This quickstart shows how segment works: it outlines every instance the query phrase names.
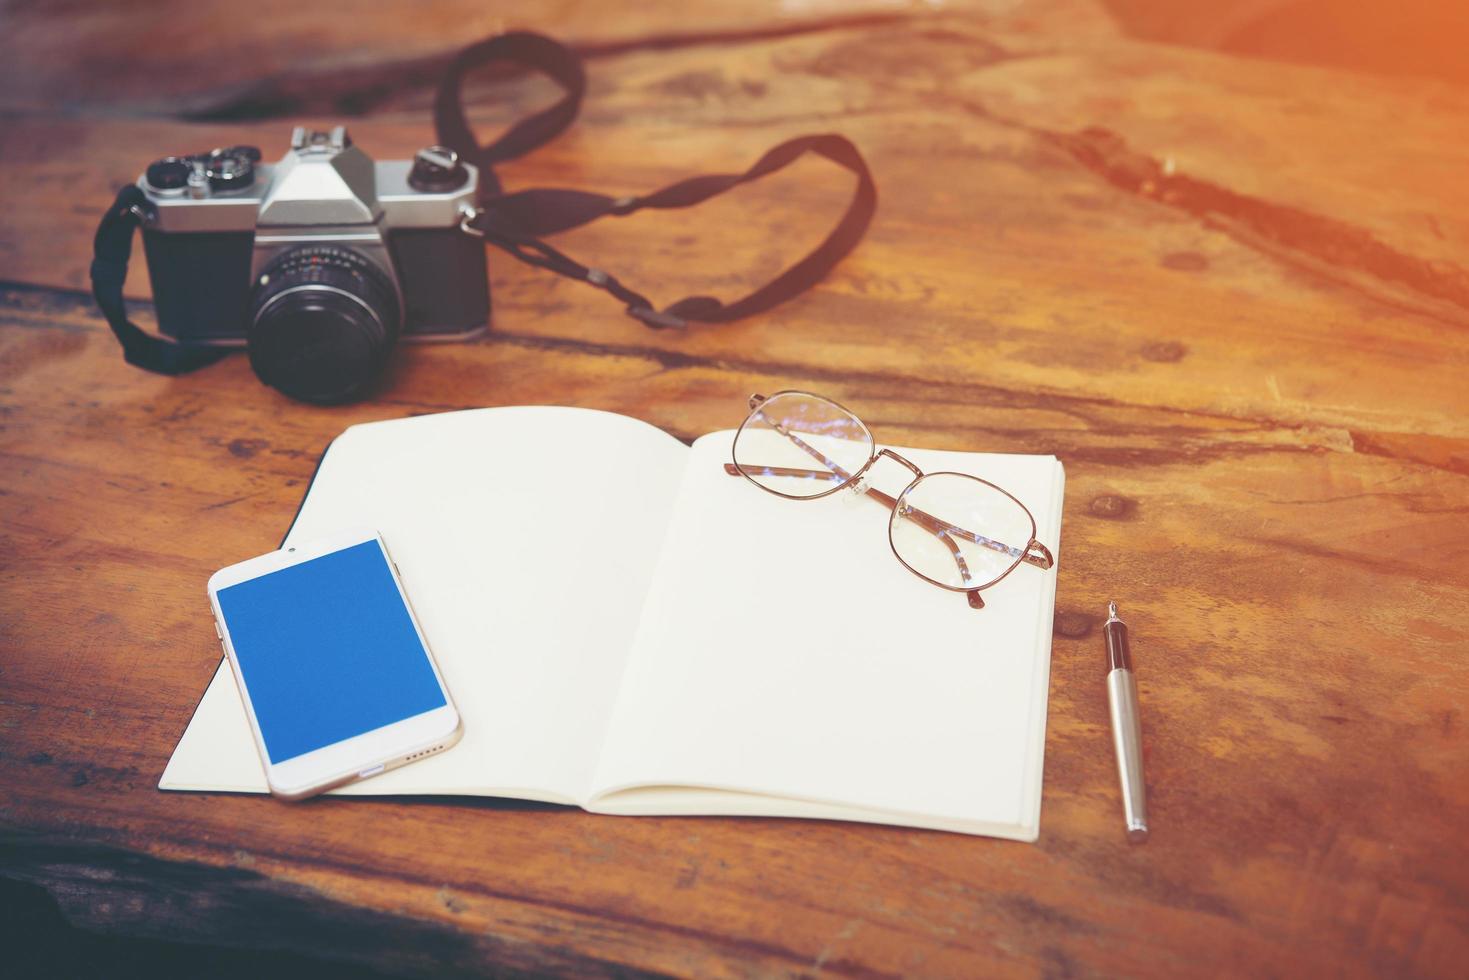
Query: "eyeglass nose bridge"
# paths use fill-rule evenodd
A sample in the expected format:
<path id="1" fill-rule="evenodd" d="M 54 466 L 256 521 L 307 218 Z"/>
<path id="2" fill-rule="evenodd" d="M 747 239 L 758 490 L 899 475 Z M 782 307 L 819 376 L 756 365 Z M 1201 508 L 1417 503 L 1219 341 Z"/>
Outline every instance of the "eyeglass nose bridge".
<path id="1" fill-rule="evenodd" d="M 911 471 L 916 479 L 921 478 L 924 474 L 918 466 L 892 450 L 884 447 L 869 461 L 869 467 L 879 459 L 883 457 L 890 458 Z"/>

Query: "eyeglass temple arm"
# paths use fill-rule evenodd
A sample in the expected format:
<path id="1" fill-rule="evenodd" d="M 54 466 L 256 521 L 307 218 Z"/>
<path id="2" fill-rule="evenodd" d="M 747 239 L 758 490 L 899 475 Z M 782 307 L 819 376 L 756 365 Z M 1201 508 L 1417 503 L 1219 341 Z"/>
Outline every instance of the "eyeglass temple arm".
<path id="1" fill-rule="evenodd" d="M 956 526 L 909 506 L 903 515 L 926 530 L 940 537 L 954 552 L 963 572 L 962 559 L 952 541 L 946 535 L 956 535 L 987 548 L 1015 557 L 1019 557 L 1025 562 L 1044 569 L 1052 567 L 1053 559 L 1048 549 L 1038 541 L 1033 541 L 1023 550 Z M 766 475 L 833 480 L 850 478 L 835 472 L 763 465 L 759 471 Z M 896 508 L 897 502 L 895 498 L 869 486 L 865 494 L 890 510 Z M 740 470 L 734 463 L 725 463 L 724 468 L 728 475 L 743 476 Z"/>
<path id="2" fill-rule="evenodd" d="M 1027 563 L 1042 569 L 1051 569 L 1054 564 L 1054 557 L 1047 547 L 1040 542 L 1032 540 L 1027 547 L 1022 560 Z"/>
<path id="3" fill-rule="evenodd" d="M 827 470 L 845 480 L 851 479 L 852 475 L 816 448 L 812 446 L 779 422 L 765 415 L 757 406 L 754 413 L 759 415 L 767 421 L 774 430 L 778 432 L 803 451 L 825 466 Z"/>

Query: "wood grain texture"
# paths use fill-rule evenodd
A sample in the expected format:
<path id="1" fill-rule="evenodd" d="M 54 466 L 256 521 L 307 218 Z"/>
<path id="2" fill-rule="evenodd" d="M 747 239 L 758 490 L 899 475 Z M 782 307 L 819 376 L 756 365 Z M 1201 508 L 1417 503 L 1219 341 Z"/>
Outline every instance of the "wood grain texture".
<path id="1" fill-rule="evenodd" d="M 155 21 L 122 20 L 105 5 L 78 4 L 62 46 L 44 7 L 8 9 L 0 182 L 0 874 L 44 883 L 82 925 L 156 936 L 302 950 L 420 975 L 505 971 L 703 975 L 1460 975 L 1469 957 L 1469 739 L 1469 519 L 1469 197 L 1463 192 L 1469 93 L 1450 84 L 1247 60 L 1126 39 L 1090 2 L 897 8 L 745 3 L 697 13 L 658 3 L 613 19 L 598 5 L 563 3 L 539 18 L 503 17 L 572 38 L 592 55 L 584 116 L 568 135 L 501 173 L 508 187 L 558 185 L 637 193 L 692 173 L 742 169 L 769 145 L 799 132 L 841 130 L 862 146 L 879 181 L 880 211 L 864 244 L 813 293 L 750 321 L 677 333 L 647 331 L 600 293 L 491 255 L 495 329 L 475 344 L 402 348 L 376 399 L 340 409 L 307 409 L 260 387 L 240 357 L 178 379 L 127 369 L 83 288 L 99 209 L 155 155 L 250 140 L 279 155 L 294 122 L 328 122 L 356 106 L 352 134 L 374 157 L 403 157 L 428 140 L 429 67 L 494 18 L 452 3 L 402 10 L 269 4 L 242 29 L 227 82 L 204 70 L 224 42 L 169 22 L 170 45 L 140 46 Z M 154 784 L 218 658 L 202 587 L 211 570 L 276 545 L 328 440 L 353 422 L 489 404 L 563 403 L 625 412 L 687 438 L 737 423 L 748 392 L 789 386 L 825 391 L 858 409 L 886 441 L 959 449 L 1057 453 L 1068 466 L 1040 843 L 1031 846 L 880 827 L 777 820 L 613 818 L 513 803 L 321 800 L 295 807 L 250 797 L 159 794 Z M 635 215 L 558 237 L 557 245 L 663 301 L 700 291 L 736 297 L 820 238 L 846 199 L 848 175 L 808 163 L 687 215 Z M 1138 661 L 1154 838 L 1144 847 L 1125 846 L 1108 737 L 1098 621 L 1109 597 L 1122 604 Z M 484 78 L 471 91 L 474 121 L 487 133 L 547 97 L 534 79 Z M 146 318 L 147 279 L 139 262 L 128 282 Z"/>

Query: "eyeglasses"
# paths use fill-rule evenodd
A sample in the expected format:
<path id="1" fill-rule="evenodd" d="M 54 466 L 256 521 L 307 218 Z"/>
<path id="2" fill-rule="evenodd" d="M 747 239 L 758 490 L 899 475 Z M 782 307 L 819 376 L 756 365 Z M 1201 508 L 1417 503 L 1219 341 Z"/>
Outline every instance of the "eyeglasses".
<path id="1" fill-rule="evenodd" d="M 733 443 L 733 462 L 724 466 L 729 475 L 742 476 L 762 489 L 788 499 L 811 500 L 848 488 L 890 509 L 889 540 L 894 554 L 909 571 L 944 589 L 966 593 L 970 607 L 984 608 L 980 592 L 1002 580 L 1023 563 L 1047 570 L 1054 566 L 1053 555 L 1037 540 L 1035 518 L 1017 498 L 991 482 L 966 474 L 951 472 L 923 473 L 916 465 L 888 448 L 878 450 L 870 430 L 856 415 L 830 399 L 800 391 L 782 391 L 768 397 L 756 394 L 748 400 L 752 411 L 739 428 Z M 883 456 L 911 470 L 913 479 L 896 498 L 870 487 L 867 472 Z"/>

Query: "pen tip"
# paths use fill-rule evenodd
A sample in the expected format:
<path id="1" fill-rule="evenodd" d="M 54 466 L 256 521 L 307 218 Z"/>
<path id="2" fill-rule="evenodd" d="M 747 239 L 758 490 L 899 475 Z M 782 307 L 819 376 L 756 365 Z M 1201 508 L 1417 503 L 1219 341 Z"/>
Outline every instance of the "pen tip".
<path id="1" fill-rule="evenodd" d="M 1118 617 L 1117 606 L 1115 601 L 1109 601 L 1108 608 L 1109 619 L 1117 619 Z"/>

